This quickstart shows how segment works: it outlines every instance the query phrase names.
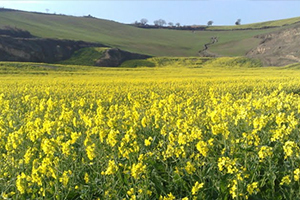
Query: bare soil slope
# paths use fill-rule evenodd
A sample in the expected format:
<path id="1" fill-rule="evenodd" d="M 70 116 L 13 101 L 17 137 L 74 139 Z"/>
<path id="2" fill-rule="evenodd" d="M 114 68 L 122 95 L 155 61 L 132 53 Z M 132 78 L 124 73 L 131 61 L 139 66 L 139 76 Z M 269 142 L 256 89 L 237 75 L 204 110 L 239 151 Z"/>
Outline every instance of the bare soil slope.
<path id="1" fill-rule="evenodd" d="M 280 31 L 259 35 L 255 37 L 263 40 L 258 46 L 247 53 L 246 55 L 251 58 L 257 58 L 262 61 L 264 65 L 271 66 L 282 66 L 297 62 L 300 62 L 300 24 L 293 27 Z"/>

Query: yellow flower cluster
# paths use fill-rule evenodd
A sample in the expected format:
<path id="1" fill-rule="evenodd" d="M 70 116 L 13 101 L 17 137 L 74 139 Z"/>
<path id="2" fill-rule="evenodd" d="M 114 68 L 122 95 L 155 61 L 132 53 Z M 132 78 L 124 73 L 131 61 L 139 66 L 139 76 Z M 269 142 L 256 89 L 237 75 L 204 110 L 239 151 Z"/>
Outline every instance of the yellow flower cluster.
<path id="1" fill-rule="evenodd" d="M 83 77 L 34 77 L 30 80 L 12 81 L 8 78 L 0 82 L 0 193 L 2 198 L 15 199 L 173 199 L 245 199 L 273 199 L 279 196 L 283 199 L 289 197 L 300 198 L 297 192 L 299 188 L 300 164 L 299 154 L 300 150 L 300 113 L 299 79 L 295 78 L 274 77 L 265 79 L 260 77 L 227 78 L 222 76 L 213 78 L 207 75 L 198 74 L 200 78 L 156 79 L 117 79 L 113 81 L 90 75 Z M 239 72 L 236 76 L 245 76 L 244 72 Z M 200 69 L 189 69 L 191 74 Z"/>
<path id="2" fill-rule="evenodd" d="M 271 147 L 266 146 L 262 146 L 259 151 L 258 153 L 259 159 L 260 157 L 260 162 L 263 162 L 265 158 L 269 157 L 267 156 L 272 156 L 273 152 L 272 150 L 274 149 Z"/>

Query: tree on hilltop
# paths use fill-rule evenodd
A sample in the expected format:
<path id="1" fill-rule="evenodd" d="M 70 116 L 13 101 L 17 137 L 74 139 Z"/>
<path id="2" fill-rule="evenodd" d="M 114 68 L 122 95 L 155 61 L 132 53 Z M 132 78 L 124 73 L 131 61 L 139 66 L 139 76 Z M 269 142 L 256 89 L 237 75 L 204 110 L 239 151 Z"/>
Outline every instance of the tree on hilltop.
<path id="1" fill-rule="evenodd" d="M 235 23 L 235 25 L 241 25 L 241 19 L 238 19 Z"/>
<path id="2" fill-rule="evenodd" d="M 146 25 L 148 22 L 148 20 L 144 18 L 143 17 L 140 21 L 140 22 L 142 25 Z"/>
<path id="3" fill-rule="evenodd" d="M 155 26 L 162 26 L 166 25 L 166 21 L 162 19 L 158 19 L 160 20 L 155 20 L 154 23 Z"/>
<path id="4" fill-rule="evenodd" d="M 171 27 L 173 27 L 175 25 L 171 22 L 170 22 L 167 24 Z"/>
<path id="5" fill-rule="evenodd" d="M 207 22 L 207 26 L 212 26 L 213 22 L 213 20 L 212 22 L 211 20 Z"/>

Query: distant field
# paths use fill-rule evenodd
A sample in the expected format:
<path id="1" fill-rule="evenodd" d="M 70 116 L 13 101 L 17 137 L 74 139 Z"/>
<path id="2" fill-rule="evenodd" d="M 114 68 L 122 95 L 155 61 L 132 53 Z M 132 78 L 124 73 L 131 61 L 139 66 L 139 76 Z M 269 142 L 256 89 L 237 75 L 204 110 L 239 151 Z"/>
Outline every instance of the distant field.
<path id="1" fill-rule="evenodd" d="M 281 28 L 266 29 L 264 30 L 248 30 L 226 31 L 213 31 L 213 29 L 219 27 L 210 27 L 211 31 L 185 31 L 158 29 L 142 29 L 131 26 L 118 23 L 112 21 L 90 18 L 77 17 L 57 15 L 42 14 L 14 11 L 0 11 L 0 26 L 9 26 L 16 27 L 30 31 L 35 36 L 43 37 L 67 39 L 88 41 L 92 42 L 96 42 L 134 52 L 157 56 L 198 56 L 197 52 L 202 49 L 204 44 L 210 42 L 210 37 L 219 37 L 219 42 L 215 45 L 211 46 L 211 50 L 219 54 L 229 56 L 236 56 L 243 55 L 258 44 L 259 40 L 251 38 L 256 35 L 271 32 Z M 268 22 L 267 25 L 277 25 L 289 23 L 294 23 L 298 19 L 291 19 L 279 22 Z M 245 25 L 239 26 L 240 28 L 255 27 L 259 27 L 264 25 L 252 24 L 254 25 Z M 230 27 L 222 27 L 222 29 L 230 29 Z"/>

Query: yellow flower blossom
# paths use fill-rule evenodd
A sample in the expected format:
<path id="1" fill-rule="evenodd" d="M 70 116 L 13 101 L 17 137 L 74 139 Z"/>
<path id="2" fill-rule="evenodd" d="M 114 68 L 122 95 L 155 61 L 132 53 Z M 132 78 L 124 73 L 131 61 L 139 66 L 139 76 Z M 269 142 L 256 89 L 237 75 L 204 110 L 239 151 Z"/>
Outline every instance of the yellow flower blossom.
<path id="1" fill-rule="evenodd" d="M 237 170 L 236 165 L 235 167 L 236 163 L 236 162 L 227 157 L 222 157 L 218 159 L 218 165 L 219 171 L 223 171 L 227 170 L 227 173 L 232 174 L 236 172 Z"/>
<path id="2" fill-rule="evenodd" d="M 280 184 L 281 185 L 289 185 L 291 183 L 290 176 L 288 175 L 286 176 L 284 176 L 281 181 Z"/>
<path id="3" fill-rule="evenodd" d="M 152 137 L 147 138 L 149 139 L 145 139 L 144 143 L 146 147 L 147 146 L 150 146 L 153 139 Z"/>
<path id="4" fill-rule="evenodd" d="M 299 180 L 300 176 L 300 169 L 298 168 L 294 170 L 294 180 L 297 181 Z"/>
<path id="5" fill-rule="evenodd" d="M 140 162 L 136 164 L 134 163 L 131 168 L 131 172 L 132 178 L 133 176 L 136 180 L 137 179 L 141 178 L 140 175 L 146 172 L 146 165 L 143 165 L 143 163 L 140 163 Z"/>
<path id="6" fill-rule="evenodd" d="M 206 157 L 209 149 L 208 150 L 207 143 L 203 141 L 199 141 L 196 146 L 197 150 L 199 151 L 202 156 Z"/>
<path id="7" fill-rule="evenodd" d="M 265 158 L 273 155 L 273 150 L 272 152 L 273 148 L 272 147 L 264 146 L 262 146 L 259 151 L 258 153 L 259 159 L 260 157 L 260 162 L 264 162 L 263 161 Z"/>
<path id="8" fill-rule="evenodd" d="M 106 175 L 110 175 L 114 174 L 118 171 L 119 167 L 117 166 L 114 160 L 109 160 L 109 163 L 107 169 L 104 173 Z"/>
<path id="9" fill-rule="evenodd" d="M 196 195 L 201 188 L 203 188 L 204 184 L 205 183 L 199 183 L 198 181 L 196 182 L 195 183 L 193 187 L 191 193 L 192 191 L 192 195 Z"/>
<path id="10" fill-rule="evenodd" d="M 186 164 L 185 169 L 186 170 L 188 174 L 193 174 L 196 170 L 196 169 L 192 163 L 188 161 Z"/>
<path id="11" fill-rule="evenodd" d="M 22 174 L 17 176 L 16 185 L 17 188 L 20 193 L 23 194 L 26 192 L 26 187 L 27 187 L 24 182 L 25 182 L 26 176 L 23 172 Z"/>
<path id="12" fill-rule="evenodd" d="M 293 154 L 294 152 L 298 157 L 299 152 L 299 148 L 295 142 L 293 141 L 289 141 L 285 142 L 285 143 L 283 147 L 285 155 L 285 160 L 287 157 L 291 157 Z"/>
<path id="13" fill-rule="evenodd" d="M 238 188 L 237 187 L 238 183 L 237 180 L 232 180 L 231 185 L 229 185 L 230 189 L 229 193 L 230 193 L 233 199 L 234 199 L 238 196 L 237 191 Z"/>
<path id="14" fill-rule="evenodd" d="M 95 152 L 95 144 L 93 144 L 86 147 L 87 158 L 88 156 L 89 160 L 93 160 L 96 156 L 94 150 Z"/>
<path id="15" fill-rule="evenodd" d="M 258 186 L 258 182 L 254 182 L 252 183 L 247 185 L 247 191 L 251 196 L 253 193 L 257 193 L 259 190 Z"/>
<path id="16" fill-rule="evenodd" d="M 69 181 L 69 175 L 73 174 L 72 173 L 69 169 L 68 171 L 64 171 L 63 175 L 62 176 L 59 180 L 63 185 L 63 186 L 67 186 L 67 185 Z"/>
<path id="17" fill-rule="evenodd" d="M 168 194 L 168 195 L 164 197 L 160 196 L 159 199 L 160 200 L 175 200 L 176 199 L 174 195 L 171 193 Z"/>
<path id="18" fill-rule="evenodd" d="M 84 174 L 84 179 L 85 183 L 89 183 L 89 174 L 87 173 Z"/>

